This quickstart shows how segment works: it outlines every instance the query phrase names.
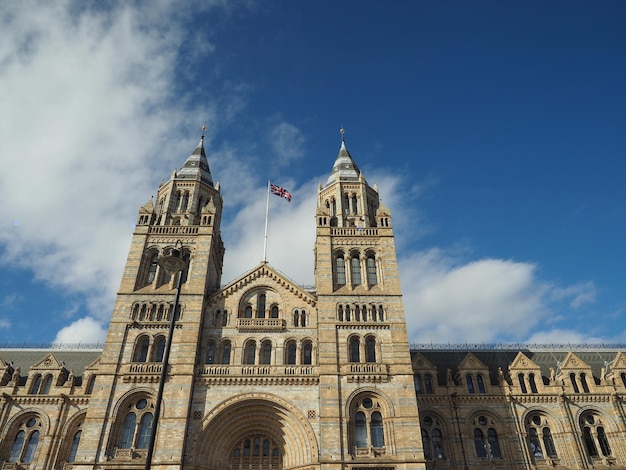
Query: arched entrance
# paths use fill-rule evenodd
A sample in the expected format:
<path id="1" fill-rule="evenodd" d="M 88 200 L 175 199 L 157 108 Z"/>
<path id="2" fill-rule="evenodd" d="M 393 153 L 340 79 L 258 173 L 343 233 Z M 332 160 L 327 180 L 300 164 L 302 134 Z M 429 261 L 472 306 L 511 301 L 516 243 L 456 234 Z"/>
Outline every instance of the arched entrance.
<path id="1" fill-rule="evenodd" d="M 196 440 L 195 467 L 213 470 L 240 470 L 252 468 L 263 470 L 288 470 L 314 464 L 318 462 L 318 445 L 312 427 L 302 412 L 280 397 L 268 394 L 247 394 L 234 397 L 217 406 L 203 419 L 202 432 Z"/>

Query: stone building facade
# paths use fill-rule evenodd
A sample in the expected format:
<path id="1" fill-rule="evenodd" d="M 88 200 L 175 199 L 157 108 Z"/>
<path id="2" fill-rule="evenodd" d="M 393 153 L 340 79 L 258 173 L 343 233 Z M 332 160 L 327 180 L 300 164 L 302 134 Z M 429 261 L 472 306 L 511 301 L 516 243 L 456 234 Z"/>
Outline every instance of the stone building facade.
<path id="1" fill-rule="evenodd" d="M 446 469 L 626 468 L 626 423 L 623 400 L 626 395 L 626 357 L 619 348 L 571 350 L 556 349 L 409 347 L 396 258 L 391 215 L 350 156 L 344 140 L 327 181 L 319 187 L 316 213 L 315 288 L 304 288 L 264 262 L 223 287 L 221 281 L 224 247 L 221 237 L 222 195 L 210 172 L 202 140 L 178 171 L 159 187 L 156 199 L 141 207 L 104 347 L 100 350 L 0 350 L 0 467 L 4 469 L 139 469 L 145 467 L 170 321 L 174 315 L 174 328 L 152 463 L 154 469 L 225 470 L 261 469 L 390 470 Z M 179 249 L 187 267 L 175 275 L 168 274 L 157 261 L 173 249 Z M 173 296 L 180 285 L 177 309 Z"/>

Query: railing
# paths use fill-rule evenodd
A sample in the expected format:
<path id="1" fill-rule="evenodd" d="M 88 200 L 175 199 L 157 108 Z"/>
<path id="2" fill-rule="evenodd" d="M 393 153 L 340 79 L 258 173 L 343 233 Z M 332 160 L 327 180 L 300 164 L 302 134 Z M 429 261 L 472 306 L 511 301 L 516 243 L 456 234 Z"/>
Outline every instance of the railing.
<path id="1" fill-rule="evenodd" d="M 127 373 L 136 374 L 161 374 L 163 364 L 161 363 L 149 362 L 151 363 L 132 363 L 126 366 L 128 367 Z"/>
<path id="2" fill-rule="evenodd" d="M 410 351 L 426 351 L 430 350 L 445 351 L 474 350 L 472 351 L 517 350 L 547 351 L 554 350 L 566 351 L 585 350 L 591 350 L 595 351 L 602 350 L 626 350 L 626 344 L 620 343 L 601 343 L 573 343 L 569 344 L 557 343 L 497 343 L 493 344 L 487 343 L 414 343 L 410 345 Z"/>
<path id="3" fill-rule="evenodd" d="M 204 376 L 230 376 L 234 377 L 243 376 L 287 376 L 291 377 L 298 376 L 314 376 L 317 372 L 317 367 L 310 365 L 283 365 L 279 366 L 267 365 L 247 365 L 239 366 L 217 365 L 205 365 L 200 372 Z"/>
<path id="4" fill-rule="evenodd" d="M 386 374 L 388 373 L 386 364 L 376 363 L 351 363 L 348 365 L 349 373 L 358 374 Z"/>
<path id="5" fill-rule="evenodd" d="M 283 331 L 286 327 L 286 320 L 275 318 L 237 318 L 237 327 L 239 331 Z"/>
<path id="6" fill-rule="evenodd" d="M 378 236 L 378 228 L 331 228 L 331 236 Z"/>
<path id="7" fill-rule="evenodd" d="M 145 459 L 147 456 L 148 449 L 136 449 L 132 448 L 126 449 L 115 448 L 113 458 L 117 459 L 128 460 L 136 459 L 140 458 Z"/>
<path id="8" fill-rule="evenodd" d="M 149 231 L 150 234 L 155 234 L 178 235 L 193 235 L 198 233 L 198 226 L 175 226 L 169 225 L 167 226 L 150 226 Z"/>

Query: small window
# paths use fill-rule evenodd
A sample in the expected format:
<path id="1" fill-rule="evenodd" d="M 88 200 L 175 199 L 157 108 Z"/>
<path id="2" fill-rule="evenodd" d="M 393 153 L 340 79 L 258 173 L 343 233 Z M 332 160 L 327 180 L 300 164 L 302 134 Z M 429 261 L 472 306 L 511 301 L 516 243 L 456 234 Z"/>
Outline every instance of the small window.
<path id="1" fill-rule="evenodd" d="M 360 261 L 358 255 L 353 255 L 350 260 L 351 264 L 351 270 L 352 286 L 356 286 L 361 284 L 361 272 Z"/>
<path id="2" fill-rule="evenodd" d="M 221 364 L 230 364 L 231 349 L 231 345 L 230 341 L 224 341 L 222 345 Z"/>
<path id="3" fill-rule="evenodd" d="M 352 337 L 350 340 L 350 362 L 360 362 L 360 342 L 358 337 Z"/>
<path id="4" fill-rule="evenodd" d="M 252 365 L 255 364 L 256 350 L 256 343 L 253 341 L 251 341 L 246 344 L 244 358 L 244 364 Z"/>
<path id="5" fill-rule="evenodd" d="M 472 375 L 471 374 L 467 374 L 466 376 L 466 380 L 468 391 L 470 394 L 474 394 L 475 392 L 474 384 Z"/>
<path id="6" fill-rule="evenodd" d="M 345 266 L 345 262 L 342 254 L 338 254 L 336 258 L 336 281 L 338 286 L 342 286 L 346 284 Z"/>
<path id="7" fill-rule="evenodd" d="M 313 364 L 312 363 L 312 343 L 310 342 L 305 342 L 302 349 L 302 364 L 307 365 Z"/>
<path id="8" fill-rule="evenodd" d="M 374 338 L 372 337 L 368 337 L 366 341 L 366 361 L 370 363 L 375 363 L 376 361 L 376 343 Z"/>
<path id="9" fill-rule="evenodd" d="M 367 277 L 369 286 L 373 286 L 377 284 L 376 262 L 374 255 L 369 255 L 366 262 L 367 268 Z"/>
<path id="10" fill-rule="evenodd" d="M 163 362 L 164 355 L 166 343 L 166 341 L 164 337 L 159 337 L 156 341 L 154 347 L 154 362 Z"/>

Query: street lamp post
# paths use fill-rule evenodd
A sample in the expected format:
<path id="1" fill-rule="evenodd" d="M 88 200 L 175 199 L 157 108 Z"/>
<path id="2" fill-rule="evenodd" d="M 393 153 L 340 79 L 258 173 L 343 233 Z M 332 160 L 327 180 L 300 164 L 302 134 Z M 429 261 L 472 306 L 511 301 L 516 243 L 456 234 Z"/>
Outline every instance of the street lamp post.
<path id="1" fill-rule="evenodd" d="M 167 340 L 165 346 L 162 364 L 162 368 L 156 400 L 154 413 L 154 417 L 150 432 L 150 437 L 146 459 L 145 470 L 150 470 L 153 455 L 157 429 L 167 372 L 169 364 L 169 358 L 177 314 L 182 276 L 182 271 L 187 267 L 187 263 L 183 258 L 183 249 L 182 242 L 178 239 L 175 246 L 158 259 L 158 265 L 163 269 L 171 276 L 177 274 L 175 298 L 172 310 L 170 314 L 170 321 Z"/>

